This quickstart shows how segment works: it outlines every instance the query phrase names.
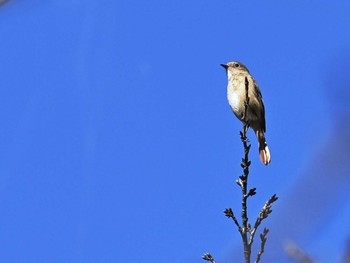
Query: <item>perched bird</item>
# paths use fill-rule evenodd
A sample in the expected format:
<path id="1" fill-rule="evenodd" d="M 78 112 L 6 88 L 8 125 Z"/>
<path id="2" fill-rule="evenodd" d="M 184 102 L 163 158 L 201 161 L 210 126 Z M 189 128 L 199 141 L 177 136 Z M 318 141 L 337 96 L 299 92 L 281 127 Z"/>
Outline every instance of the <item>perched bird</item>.
<path id="1" fill-rule="evenodd" d="M 230 63 L 220 65 L 226 69 L 228 79 L 227 92 L 228 101 L 232 110 L 238 119 L 244 123 L 247 123 L 254 131 L 257 137 L 258 141 L 259 153 L 261 162 L 266 165 L 271 162 L 271 155 L 264 134 L 266 132 L 265 111 L 262 95 L 256 82 L 250 74 L 250 73 L 246 66 L 238 62 L 228 62 Z M 247 78 L 249 84 L 248 89 L 249 102 L 246 115 L 245 114 L 245 108 L 246 94 L 245 79 Z"/>

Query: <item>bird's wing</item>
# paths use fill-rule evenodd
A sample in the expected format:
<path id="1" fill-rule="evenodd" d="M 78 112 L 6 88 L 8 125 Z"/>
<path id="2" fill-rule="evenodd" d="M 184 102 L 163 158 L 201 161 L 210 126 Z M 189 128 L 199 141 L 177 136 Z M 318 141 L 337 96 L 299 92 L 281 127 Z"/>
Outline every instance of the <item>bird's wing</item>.
<path id="1" fill-rule="evenodd" d="M 265 109 L 263 100 L 262 95 L 260 91 L 259 87 L 255 80 L 254 81 L 254 93 L 260 105 L 259 109 L 261 109 L 262 110 L 258 113 L 257 113 L 260 118 L 260 126 L 263 130 L 263 132 L 266 132 L 266 128 L 265 113 Z"/>

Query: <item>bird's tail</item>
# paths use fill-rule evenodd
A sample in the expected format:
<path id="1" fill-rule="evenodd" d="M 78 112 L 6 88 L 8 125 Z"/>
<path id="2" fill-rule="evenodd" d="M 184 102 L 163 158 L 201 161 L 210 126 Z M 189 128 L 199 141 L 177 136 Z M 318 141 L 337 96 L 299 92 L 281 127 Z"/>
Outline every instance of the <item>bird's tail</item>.
<path id="1" fill-rule="evenodd" d="M 268 165 L 271 161 L 271 156 L 270 151 L 265 139 L 264 132 L 260 130 L 258 130 L 257 129 L 256 134 L 258 141 L 258 143 L 260 159 L 263 164 Z"/>

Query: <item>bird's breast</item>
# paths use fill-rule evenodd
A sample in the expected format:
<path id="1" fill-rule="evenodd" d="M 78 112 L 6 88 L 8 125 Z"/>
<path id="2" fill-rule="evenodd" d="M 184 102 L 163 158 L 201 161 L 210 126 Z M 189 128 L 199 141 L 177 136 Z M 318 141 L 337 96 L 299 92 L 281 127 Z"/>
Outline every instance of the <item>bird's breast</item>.
<path id="1" fill-rule="evenodd" d="M 245 96 L 245 85 L 244 78 L 232 78 L 227 87 L 227 95 L 228 101 L 233 111 L 239 116 L 244 106 Z"/>

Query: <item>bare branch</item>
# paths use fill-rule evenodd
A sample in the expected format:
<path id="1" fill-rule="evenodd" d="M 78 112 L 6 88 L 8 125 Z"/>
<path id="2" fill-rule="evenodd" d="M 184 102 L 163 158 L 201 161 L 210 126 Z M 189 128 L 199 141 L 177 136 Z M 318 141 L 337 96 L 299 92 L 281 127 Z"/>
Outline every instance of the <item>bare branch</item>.
<path id="1" fill-rule="evenodd" d="M 202 256 L 202 260 L 203 259 L 207 261 L 210 261 L 212 263 L 216 263 L 215 259 L 214 259 L 210 253 L 206 253 Z"/>
<path id="2" fill-rule="evenodd" d="M 249 243 L 248 234 L 250 231 L 250 225 L 248 220 L 247 201 L 248 197 L 252 195 L 255 190 L 248 192 L 251 194 L 247 194 L 247 190 L 249 171 L 249 167 L 251 163 L 249 160 L 249 153 L 250 147 L 249 141 L 246 135 L 249 125 L 246 120 L 247 112 L 249 105 L 249 83 L 247 78 L 245 78 L 246 97 L 245 102 L 245 106 L 244 117 L 245 121 L 243 124 L 243 129 L 240 133 L 244 149 L 244 156 L 242 159 L 241 167 L 243 168 L 243 172 L 244 174 L 239 177 L 239 180 L 242 192 L 242 210 L 241 214 L 242 220 L 242 225 L 240 233 L 241 233 L 243 243 L 245 263 L 250 263 L 251 250 L 251 246 Z"/>
<path id="3" fill-rule="evenodd" d="M 232 218 L 234 222 L 238 228 L 239 232 L 243 231 L 242 230 L 240 225 L 231 208 L 227 208 L 226 210 L 225 208 L 224 214 L 225 212 L 225 216 L 229 217 L 227 218 Z"/>
<path id="4" fill-rule="evenodd" d="M 257 258 L 255 262 L 256 263 L 260 262 L 261 257 L 264 252 L 265 245 L 267 240 L 267 235 L 269 231 L 269 229 L 268 228 L 264 228 L 263 233 L 260 234 L 261 244 L 260 249 L 258 253 Z"/>

